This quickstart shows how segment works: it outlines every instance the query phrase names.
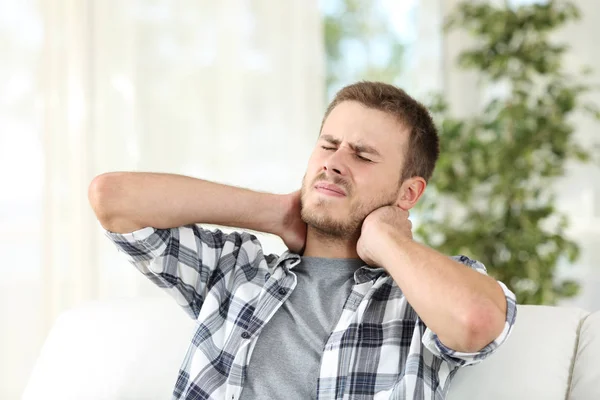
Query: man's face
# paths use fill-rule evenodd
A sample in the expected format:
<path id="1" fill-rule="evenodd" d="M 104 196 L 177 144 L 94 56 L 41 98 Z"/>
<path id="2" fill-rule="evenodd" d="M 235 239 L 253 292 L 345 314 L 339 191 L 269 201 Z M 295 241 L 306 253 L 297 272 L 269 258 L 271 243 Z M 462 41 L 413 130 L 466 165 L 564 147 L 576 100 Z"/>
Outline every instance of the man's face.
<path id="1" fill-rule="evenodd" d="M 327 234 L 338 237 L 349 238 L 358 234 L 363 221 L 369 213 L 382 206 L 394 204 L 398 198 L 405 148 L 408 142 L 408 133 L 393 116 L 381 111 L 368 108 L 357 102 L 347 101 L 337 105 L 326 119 L 316 146 L 309 160 L 307 170 L 303 179 L 301 198 L 302 206 L 302 218 L 307 224 Z"/>

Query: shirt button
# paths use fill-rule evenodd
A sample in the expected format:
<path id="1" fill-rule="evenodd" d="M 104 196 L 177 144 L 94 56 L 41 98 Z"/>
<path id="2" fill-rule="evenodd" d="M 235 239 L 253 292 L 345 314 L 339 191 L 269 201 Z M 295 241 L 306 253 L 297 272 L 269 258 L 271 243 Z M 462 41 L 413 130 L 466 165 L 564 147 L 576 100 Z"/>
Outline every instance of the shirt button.
<path id="1" fill-rule="evenodd" d="M 247 339 L 251 336 L 250 335 L 248 332 L 244 331 L 241 335 L 242 338 Z"/>
<path id="2" fill-rule="evenodd" d="M 265 278 L 265 282 L 269 280 L 268 279 L 270 278 L 270 273 L 266 273 Z"/>
<path id="3" fill-rule="evenodd" d="M 287 292 L 287 290 L 283 288 L 280 288 L 278 291 L 279 294 L 281 295 L 285 295 Z"/>

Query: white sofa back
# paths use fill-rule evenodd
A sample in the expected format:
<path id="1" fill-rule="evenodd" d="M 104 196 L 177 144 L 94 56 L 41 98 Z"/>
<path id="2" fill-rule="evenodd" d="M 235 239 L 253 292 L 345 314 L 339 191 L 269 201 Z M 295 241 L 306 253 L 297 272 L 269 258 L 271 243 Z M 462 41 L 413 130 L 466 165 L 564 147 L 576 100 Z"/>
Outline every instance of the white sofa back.
<path id="1" fill-rule="evenodd" d="M 480 364 L 459 370 L 452 383 L 448 400 L 484 399 L 489 400 L 511 399 L 550 400 L 600 400 L 600 312 L 589 313 L 580 309 L 542 306 L 527 306 L 519 305 L 517 313 L 517 320 L 510 338 L 494 355 Z"/>
<path id="2" fill-rule="evenodd" d="M 169 399 L 179 369 L 196 324 L 169 298 L 146 298 L 97 302 L 66 312 L 59 317 L 46 340 L 22 400 L 44 399 L 79 400 L 158 400 Z M 487 399 L 600 400 L 600 311 L 592 314 L 579 309 L 537 306 L 519 306 L 516 324 L 512 335 L 497 353 L 479 365 L 462 369 L 456 375 L 449 393 L 449 400 Z"/>

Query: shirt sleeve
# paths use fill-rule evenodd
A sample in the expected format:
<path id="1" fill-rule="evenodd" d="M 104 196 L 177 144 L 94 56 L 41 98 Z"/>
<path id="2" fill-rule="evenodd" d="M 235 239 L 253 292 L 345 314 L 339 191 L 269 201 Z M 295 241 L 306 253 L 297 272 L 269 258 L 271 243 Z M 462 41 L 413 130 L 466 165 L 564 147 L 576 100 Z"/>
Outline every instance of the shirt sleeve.
<path id="1" fill-rule="evenodd" d="M 517 310 L 516 297 L 514 293 L 508 289 L 504 283 L 497 281 L 505 295 L 507 306 L 504 328 L 498 337 L 481 350 L 473 353 L 458 352 L 444 345 L 439 339 L 437 335 L 428 328 L 426 328 L 422 341 L 424 346 L 435 355 L 448 362 L 454 365 L 460 366 L 475 365 L 495 352 L 499 346 L 503 344 L 510 335 L 516 319 Z M 453 259 L 487 276 L 487 271 L 484 265 L 477 261 L 464 256 L 454 256 Z"/>
<path id="2" fill-rule="evenodd" d="M 219 230 L 209 231 L 197 225 L 186 225 L 177 228 L 161 229 L 146 227 L 130 233 L 117 233 L 105 230 L 105 234 L 116 246 L 119 252 L 124 253 L 128 261 L 156 285 L 167 291 L 188 314 L 192 318 L 196 319 L 209 289 L 219 280 L 228 275 L 235 266 L 240 249 L 259 246 L 255 237 L 249 234 L 236 232 L 225 234 Z M 249 252 L 256 254 L 257 250 Z"/>

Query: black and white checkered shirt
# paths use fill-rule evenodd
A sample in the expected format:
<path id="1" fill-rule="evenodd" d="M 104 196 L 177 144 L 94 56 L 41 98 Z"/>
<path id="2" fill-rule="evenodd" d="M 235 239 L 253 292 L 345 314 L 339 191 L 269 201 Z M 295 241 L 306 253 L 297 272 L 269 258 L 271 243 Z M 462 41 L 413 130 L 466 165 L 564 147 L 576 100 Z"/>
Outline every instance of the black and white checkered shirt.
<path id="1" fill-rule="evenodd" d="M 300 261 L 300 256 L 287 252 L 281 255 L 265 255 L 257 238 L 249 233 L 209 231 L 195 224 L 177 228 L 159 229 L 147 227 L 128 234 L 105 233 L 134 266 L 158 286 L 167 290 L 198 324 L 175 384 L 173 399 L 238 399 L 242 389 L 251 352 L 263 327 L 290 295 L 296 284 L 294 268 Z M 399 287 L 383 268 L 372 268 L 364 265 L 355 272 L 353 290 L 344 305 L 342 313 L 324 347 L 315 397 L 320 400 L 347 399 L 444 399 L 451 379 L 459 367 L 477 363 L 495 351 L 509 336 L 516 317 L 515 295 L 501 282 L 507 301 L 506 325 L 499 337 L 478 353 L 460 353 L 444 346 L 433 332 L 428 329 L 407 301 Z M 484 274 L 487 269 L 480 263 L 460 255 L 454 259 Z M 292 362 L 288 360 L 273 360 L 273 362 Z"/>

